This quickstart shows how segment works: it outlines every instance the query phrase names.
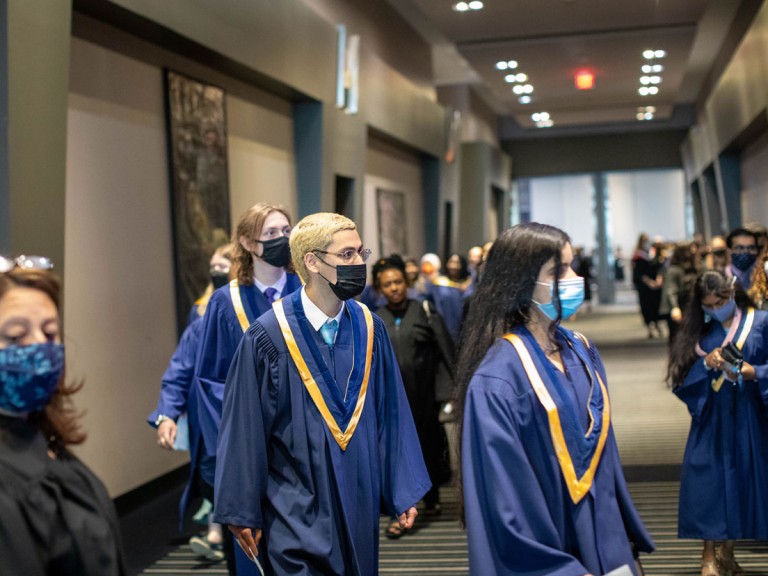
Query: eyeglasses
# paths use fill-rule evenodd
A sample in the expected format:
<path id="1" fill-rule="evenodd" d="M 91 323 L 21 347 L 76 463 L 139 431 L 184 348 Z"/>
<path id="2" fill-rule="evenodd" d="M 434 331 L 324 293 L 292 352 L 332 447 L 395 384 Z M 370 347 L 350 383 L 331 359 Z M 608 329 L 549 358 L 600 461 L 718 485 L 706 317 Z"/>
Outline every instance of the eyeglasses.
<path id="1" fill-rule="evenodd" d="M 746 246 L 738 245 L 732 247 L 732 253 L 753 253 L 757 254 L 758 250 L 757 246 Z"/>
<path id="2" fill-rule="evenodd" d="M 349 264 L 353 262 L 358 255 L 363 262 L 366 262 L 372 253 L 370 249 L 361 248 L 357 250 L 351 248 L 343 251 L 342 253 L 329 252 L 317 249 L 312 251 L 328 255 L 334 255 L 340 258 L 344 264 Z"/>
<path id="3" fill-rule="evenodd" d="M 54 267 L 53 263 L 49 258 L 42 256 L 32 256 L 22 255 L 12 258 L 0 255 L 0 273 L 8 272 L 17 267 L 24 269 L 46 270 L 50 270 Z"/>

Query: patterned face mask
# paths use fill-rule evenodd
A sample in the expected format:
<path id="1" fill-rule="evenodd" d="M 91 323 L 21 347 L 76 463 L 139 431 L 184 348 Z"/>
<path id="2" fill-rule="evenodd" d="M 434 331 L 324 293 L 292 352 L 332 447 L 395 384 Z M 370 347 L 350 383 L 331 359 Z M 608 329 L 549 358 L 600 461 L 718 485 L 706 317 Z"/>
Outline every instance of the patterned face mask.
<path id="1" fill-rule="evenodd" d="M 49 403 L 58 386 L 64 367 L 64 348 L 63 344 L 44 343 L 21 346 L 13 345 L 0 350 L 0 409 L 11 414 L 24 414 L 41 410 Z"/>

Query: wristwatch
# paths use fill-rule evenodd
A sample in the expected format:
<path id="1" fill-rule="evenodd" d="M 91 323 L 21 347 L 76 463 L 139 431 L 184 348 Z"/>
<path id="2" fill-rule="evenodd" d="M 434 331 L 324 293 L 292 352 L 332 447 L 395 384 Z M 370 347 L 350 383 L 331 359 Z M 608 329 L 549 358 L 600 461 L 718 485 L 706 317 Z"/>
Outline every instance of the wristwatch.
<path id="1" fill-rule="evenodd" d="M 160 414 L 157 418 L 155 422 L 155 426 L 158 427 L 163 421 L 170 420 L 174 420 L 174 419 L 166 415 Z"/>

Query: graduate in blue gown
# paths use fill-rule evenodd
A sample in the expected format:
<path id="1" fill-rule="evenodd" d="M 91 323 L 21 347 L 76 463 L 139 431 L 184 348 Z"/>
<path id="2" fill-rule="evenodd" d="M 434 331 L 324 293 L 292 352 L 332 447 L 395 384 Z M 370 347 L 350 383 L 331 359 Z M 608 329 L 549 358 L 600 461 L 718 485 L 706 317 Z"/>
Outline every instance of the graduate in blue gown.
<path id="1" fill-rule="evenodd" d="M 185 492 L 185 499 L 196 489 L 212 501 L 216 462 L 216 452 L 226 376 L 233 358 L 245 331 L 262 314 L 270 309 L 272 302 L 297 290 L 302 284 L 295 274 L 285 271 L 290 262 L 290 251 L 288 240 L 291 230 L 290 216 L 284 208 L 266 203 L 258 203 L 247 210 L 240 219 L 233 235 L 236 279 L 214 292 L 202 321 L 199 348 L 195 364 L 193 384 L 197 401 L 197 415 L 201 432 L 197 456 L 191 463 L 193 474 L 200 479 L 199 486 L 190 484 Z M 246 558 L 238 553 L 238 574 L 256 573 Z"/>
<path id="2" fill-rule="evenodd" d="M 189 315 L 189 323 L 182 336 L 166 370 L 161 379 L 162 384 L 157 406 L 147 419 L 148 423 L 157 429 L 157 442 L 160 448 L 171 451 L 177 449 L 177 436 L 180 426 L 176 426 L 182 416 L 186 416 L 187 443 L 191 462 L 197 462 L 202 439 L 198 416 L 198 388 L 192 385 L 194 377 L 194 371 L 203 325 L 202 320 L 214 290 L 228 284 L 233 255 L 233 246 L 229 244 L 218 248 L 210 259 L 210 272 L 211 280 L 204 293 L 195 303 Z M 207 534 L 203 537 L 193 536 L 190 540 L 190 545 L 195 552 L 212 560 L 219 560 L 225 557 L 220 546 L 211 547 L 211 542 L 221 542 L 222 538 L 221 526 L 209 522 Z M 183 524 L 189 499 L 189 490 L 186 491 L 179 504 L 179 524 L 180 530 Z M 187 483 L 192 486 L 196 481 L 194 472 Z"/>
<path id="3" fill-rule="evenodd" d="M 674 392 L 687 406 L 692 418 L 683 464 L 680 489 L 679 538 L 703 539 L 702 575 L 743 574 L 734 557 L 734 539 L 768 540 L 768 312 L 755 310 L 738 282 L 722 272 L 711 270 L 700 275 L 695 282 L 691 302 L 686 312 L 671 355 L 668 378 Z M 736 346 L 743 356 L 743 364 L 729 362 L 724 347 L 730 343 Z"/>
<path id="4" fill-rule="evenodd" d="M 411 528 L 417 513 L 415 505 L 431 487 L 393 350 L 382 321 L 352 299 L 365 286 L 367 256 L 353 222 L 340 215 L 323 213 L 310 215 L 297 224 L 290 239 L 293 264 L 307 283 L 305 288 L 274 304 L 273 309 L 259 318 L 246 333 L 230 369 L 226 385 L 216 472 L 215 520 L 229 524 L 241 547 L 259 561 L 267 574 L 375 576 L 378 572 L 378 528 L 381 503 L 398 518 L 404 528 Z"/>
<path id="5" fill-rule="evenodd" d="M 584 282 L 571 268 L 573 254 L 568 235 L 554 227 L 534 223 L 515 226 L 502 234 L 493 245 L 466 320 L 458 363 L 458 385 L 457 418 L 463 423 L 460 440 L 463 506 L 469 547 L 470 574 L 479 576 L 498 575 L 598 576 L 626 565 L 636 574 L 635 552 L 651 552 L 654 546 L 629 496 L 612 427 L 606 373 L 596 349 L 587 339 L 560 326 L 560 321 L 572 315 L 584 299 Z"/>

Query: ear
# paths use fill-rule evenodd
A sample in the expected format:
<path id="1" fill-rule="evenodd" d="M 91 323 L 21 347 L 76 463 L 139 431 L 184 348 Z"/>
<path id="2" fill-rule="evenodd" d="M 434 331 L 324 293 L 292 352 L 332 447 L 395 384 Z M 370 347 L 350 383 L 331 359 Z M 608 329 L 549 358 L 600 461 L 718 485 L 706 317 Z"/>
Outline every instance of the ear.
<path id="1" fill-rule="evenodd" d="M 253 252 L 256 250 L 251 242 L 245 235 L 239 237 L 239 242 L 242 247 L 248 252 Z"/>
<path id="2" fill-rule="evenodd" d="M 312 252 L 308 252 L 303 256 L 303 261 L 308 271 L 315 273 L 319 273 L 318 260 L 316 255 Z"/>

